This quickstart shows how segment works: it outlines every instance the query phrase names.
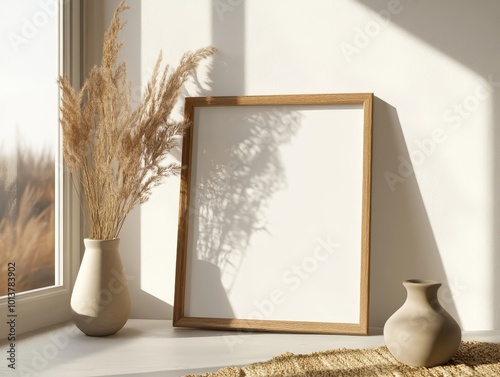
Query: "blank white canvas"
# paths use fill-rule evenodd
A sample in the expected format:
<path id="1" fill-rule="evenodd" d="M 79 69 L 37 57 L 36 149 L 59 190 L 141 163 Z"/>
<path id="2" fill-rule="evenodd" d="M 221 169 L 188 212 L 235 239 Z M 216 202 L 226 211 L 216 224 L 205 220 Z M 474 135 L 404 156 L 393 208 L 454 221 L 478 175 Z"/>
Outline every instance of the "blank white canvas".
<path id="1" fill-rule="evenodd" d="M 296 105 L 290 106 L 252 106 L 200 107 L 195 110 L 191 184 L 185 307 L 185 316 L 200 317 L 351 323 L 358 323 L 360 316 L 360 288 L 363 157 L 363 109 L 361 105 Z"/>

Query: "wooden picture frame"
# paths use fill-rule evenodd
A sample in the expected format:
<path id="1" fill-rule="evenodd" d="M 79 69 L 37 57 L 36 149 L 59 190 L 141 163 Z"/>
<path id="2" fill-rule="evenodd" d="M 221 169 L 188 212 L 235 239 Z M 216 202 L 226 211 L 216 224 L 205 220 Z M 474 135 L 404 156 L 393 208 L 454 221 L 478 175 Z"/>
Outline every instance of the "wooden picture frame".
<path id="1" fill-rule="evenodd" d="M 178 239 L 173 326 L 305 333 L 368 334 L 372 120 L 373 93 L 355 93 L 351 94 L 320 94 L 218 97 L 191 97 L 185 99 L 185 119 L 190 123 L 183 140 Z"/>

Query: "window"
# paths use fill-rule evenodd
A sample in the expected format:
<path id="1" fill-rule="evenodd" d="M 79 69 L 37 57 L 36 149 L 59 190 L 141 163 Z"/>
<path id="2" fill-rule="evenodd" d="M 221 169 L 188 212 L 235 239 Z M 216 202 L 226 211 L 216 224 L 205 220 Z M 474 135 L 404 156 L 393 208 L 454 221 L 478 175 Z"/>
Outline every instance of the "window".
<path id="1" fill-rule="evenodd" d="M 26 0 L 13 3 L 1 3 L 0 8 L 0 24 L 4 30 L 2 34 L 6 36 L 1 47 L 3 58 L 0 63 L 0 106 L 5 107 L 0 113 L 0 138 L 2 146 L 0 150 L 0 244 L 2 248 L 0 263 L 1 276 L 6 277 L 6 269 L 16 267 L 16 293 L 55 285 L 55 242 L 56 238 L 55 219 L 56 157 L 57 145 L 58 93 L 56 80 L 58 73 L 58 21 L 55 7 L 44 7 L 37 0 Z M 0 284 L 0 296 L 7 295 L 7 283 Z"/>
<path id="2" fill-rule="evenodd" d="M 0 150 L 0 295 L 0 314 L 5 318 L 13 303 L 16 315 L 22 318 L 16 331 L 20 333 L 69 318 L 69 294 L 79 250 L 78 217 L 78 207 L 62 165 L 59 126 L 59 94 L 57 79 L 62 72 L 71 78 L 78 69 L 80 1 L 43 0 L 25 0 L 18 2 L 1 2 L 0 7 L 1 52 L 0 67 Z M 1 339 L 8 334 L 0 334 Z"/>

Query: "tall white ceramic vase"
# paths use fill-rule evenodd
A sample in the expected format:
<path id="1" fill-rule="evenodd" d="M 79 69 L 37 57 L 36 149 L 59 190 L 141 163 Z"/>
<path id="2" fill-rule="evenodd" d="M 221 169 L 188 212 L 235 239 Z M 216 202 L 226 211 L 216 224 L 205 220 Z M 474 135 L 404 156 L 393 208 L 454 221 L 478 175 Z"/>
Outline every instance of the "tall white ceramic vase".
<path id="1" fill-rule="evenodd" d="M 130 298 L 128 286 L 119 252 L 119 239 L 105 240 L 84 239 L 85 251 L 73 290 L 71 298 L 71 306 L 73 319 L 77 327 L 85 334 L 91 336 L 106 336 L 114 334 L 122 328 L 128 320 L 130 312 Z"/>

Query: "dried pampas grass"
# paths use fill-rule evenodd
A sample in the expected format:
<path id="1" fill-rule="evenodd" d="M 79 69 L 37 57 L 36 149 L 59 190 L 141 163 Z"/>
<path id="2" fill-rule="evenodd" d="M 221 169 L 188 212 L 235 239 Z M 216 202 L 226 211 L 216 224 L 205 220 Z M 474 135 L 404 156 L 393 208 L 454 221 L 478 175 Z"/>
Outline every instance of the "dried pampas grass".
<path id="1" fill-rule="evenodd" d="M 158 185 L 164 177 L 179 173 L 181 167 L 177 164 L 163 164 L 165 158 L 176 145 L 186 126 L 183 122 L 172 122 L 169 117 L 178 99 L 182 86 L 202 60 L 214 54 L 216 48 L 208 47 L 184 54 L 177 68 L 169 75 L 169 66 L 161 69 L 162 57 L 161 52 L 141 102 L 136 110 L 131 109 L 130 86 L 127 79 L 125 63 L 116 64 L 117 55 L 124 42 L 117 42 L 117 37 L 125 24 L 121 19 L 121 13 L 129 7 L 122 1 L 116 10 L 110 26 L 104 37 L 103 56 L 101 66 L 92 69 L 80 91 L 75 91 L 66 78 L 59 77 L 59 85 L 62 90 L 61 123 L 63 135 L 63 156 L 68 169 L 78 177 L 86 206 L 85 212 L 88 216 L 89 237 L 93 239 L 110 239 L 117 238 L 127 215 L 134 206 L 146 202 L 150 197 L 152 188 Z"/>

